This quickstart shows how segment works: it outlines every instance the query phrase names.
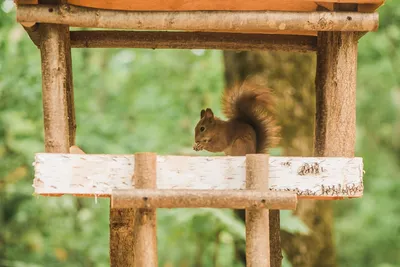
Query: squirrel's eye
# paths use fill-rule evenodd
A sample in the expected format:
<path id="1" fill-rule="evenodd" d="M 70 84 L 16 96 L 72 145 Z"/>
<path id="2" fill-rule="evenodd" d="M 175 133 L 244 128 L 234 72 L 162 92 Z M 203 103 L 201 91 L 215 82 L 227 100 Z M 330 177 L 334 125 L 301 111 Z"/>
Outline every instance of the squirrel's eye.
<path id="1" fill-rule="evenodd" d="M 205 128 L 206 127 L 201 126 L 203 127 L 200 127 L 200 131 L 203 132 L 204 132 Z"/>

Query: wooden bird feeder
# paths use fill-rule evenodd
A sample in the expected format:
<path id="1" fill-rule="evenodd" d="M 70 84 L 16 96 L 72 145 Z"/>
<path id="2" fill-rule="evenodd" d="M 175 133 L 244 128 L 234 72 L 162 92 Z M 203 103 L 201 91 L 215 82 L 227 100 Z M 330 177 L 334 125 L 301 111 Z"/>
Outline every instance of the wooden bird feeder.
<path id="1" fill-rule="evenodd" d="M 17 21 L 22 24 L 41 54 L 45 144 L 45 153 L 36 153 L 34 186 L 36 194 L 47 196 L 73 195 L 111 198 L 110 219 L 110 257 L 112 266 L 157 266 L 156 208 L 202 207 L 246 209 L 246 257 L 248 266 L 270 266 L 270 258 L 278 256 L 270 253 L 269 228 L 269 209 L 295 209 L 298 198 L 306 198 L 328 200 L 363 196 L 363 159 L 354 157 L 355 144 L 357 43 L 361 35 L 378 29 L 378 15 L 376 11 L 385 0 L 250 0 L 246 1 L 198 0 L 182 1 L 178 0 L 131 1 L 127 0 L 17 0 Z M 154 48 L 245 50 L 317 51 L 316 92 L 316 115 L 314 157 L 271 157 L 261 154 L 238 157 L 205 157 L 159 156 L 153 153 L 137 153 L 133 155 L 96 155 L 71 153 L 75 144 L 75 118 L 71 61 L 71 48 Z M 70 31 L 70 27 L 99 28 L 104 30 L 78 30 Z"/>

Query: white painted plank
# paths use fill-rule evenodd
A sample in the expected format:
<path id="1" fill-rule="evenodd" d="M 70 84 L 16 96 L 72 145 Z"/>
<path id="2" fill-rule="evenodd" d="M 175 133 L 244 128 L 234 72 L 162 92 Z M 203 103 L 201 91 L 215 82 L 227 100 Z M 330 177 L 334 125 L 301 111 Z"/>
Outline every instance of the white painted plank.
<path id="1" fill-rule="evenodd" d="M 37 153 L 34 164 L 35 172 L 34 186 L 36 194 L 47 195 L 67 194 L 109 196 L 113 189 L 126 189 L 134 187 L 131 181 L 134 170 L 134 155 L 109 155 Z M 352 197 L 361 197 L 363 192 L 363 165 L 362 158 L 344 158 L 334 157 L 330 158 L 298 157 L 270 157 L 270 165 L 269 182 L 271 190 L 294 191 L 301 197 L 321 198 Z M 245 189 L 245 157 L 202 157 L 180 156 L 157 156 L 157 188 L 162 189 Z"/>

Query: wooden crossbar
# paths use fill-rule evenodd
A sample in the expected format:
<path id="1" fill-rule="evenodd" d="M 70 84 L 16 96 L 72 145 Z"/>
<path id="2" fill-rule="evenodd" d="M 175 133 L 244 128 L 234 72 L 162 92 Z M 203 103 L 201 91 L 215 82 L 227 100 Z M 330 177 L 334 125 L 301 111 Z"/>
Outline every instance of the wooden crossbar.
<path id="1" fill-rule="evenodd" d="M 316 51 L 317 42 L 315 36 L 280 35 L 260 34 L 228 33 L 190 32 L 169 32 L 147 31 L 98 31 L 70 31 L 71 45 L 72 48 L 126 48 L 177 49 L 210 49 L 233 50 L 277 50 L 302 52 L 311 51 Z"/>
<path id="2" fill-rule="evenodd" d="M 67 5 L 18 5 L 17 12 L 17 21 L 21 23 L 29 23 L 34 22 L 64 24 L 75 27 L 104 28 L 144 30 L 193 31 L 216 32 L 240 32 L 257 33 L 291 31 L 298 32 L 333 31 L 375 31 L 378 27 L 378 13 L 340 12 L 295 12 L 273 11 L 243 11 L 239 12 L 225 11 L 184 11 L 180 12 L 156 11 L 152 12 L 111 10 L 97 9 Z"/>
<path id="3" fill-rule="evenodd" d="M 111 207 L 120 209 L 125 208 L 203 208 L 207 207 L 212 208 L 224 208 L 237 209 L 256 208 L 279 209 L 295 209 L 297 202 L 297 195 L 293 192 L 282 192 L 251 190 L 179 190 L 157 189 L 127 189 L 125 190 L 113 190 L 111 197 Z"/>

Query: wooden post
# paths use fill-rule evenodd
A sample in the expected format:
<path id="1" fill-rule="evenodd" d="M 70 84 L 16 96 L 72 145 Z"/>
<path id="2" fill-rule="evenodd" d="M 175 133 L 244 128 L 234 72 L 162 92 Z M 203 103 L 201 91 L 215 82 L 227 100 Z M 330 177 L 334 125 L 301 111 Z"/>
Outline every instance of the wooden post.
<path id="1" fill-rule="evenodd" d="M 110 201 L 110 256 L 111 266 L 132 267 L 149 266 L 153 267 L 157 266 L 156 220 L 156 213 L 155 209 L 112 208 L 112 201 Z M 135 184 L 135 188 L 148 189 L 154 189 L 156 186 L 156 154 L 152 153 L 137 153 L 135 156 L 135 172 L 132 178 Z"/>
<path id="2" fill-rule="evenodd" d="M 40 27 L 40 46 L 42 66 L 43 111 L 44 115 L 45 145 L 46 152 L 64 153 L 68 153 L 71 140 L 70 136 L 75 136 L 75 128 L 70 126 L 69 114 L 73 114 L 73 106 L 71 101 L 72 91 L 72 77 L 68 26 L 49 24 L 42 24 Z"/>
<path id="3" fill-rule="evenodd" d="M 319 32 L 318 37 L 317 68 L 316 79 L 316 112 L 315 147 L 315 156 L 327 157 L 334 156 L 354 157 L 356 126 L 356 85 L 357 63 L 357 45 L 358 35 L 353 32 Z"/>
<path id="4" fill-rule="evenodd" d="M 318 37 L 317 68 L 316 77 L 316 115 L 314 155 L 323 157 L 338 156 L 353 157 L 355 148 L 356 120 L 356 81 L 357 59 L 357 46 L 358 34 L 353 32 L 319 32 Z M 321 260 L 318 266 L 333 266 L 336 260 L 334 244 L 332 236 L 333 220 L 332 208 L 329 210 L 330 202 L 319 203 L 320 208 L 332 212 L 324 219 L 328 221 L 323 227 L 323 236 L 328 236 L 326 240 L 332 240 L 323 247 L 319 257 Z"/>
<path id="5" fill-rule="evenodd" d="M 270 257 L 269 224 L 269 211 L 266 209 L 246 209 L 246 265 L 250 267 L 266 267 L 270 266 Z M 246 189 L 263 190 L 269 190 L 268 183 L 269 163 L 269 155 L 265 154 L 250 154 L 246 156 Z"/>
<path id="6" fill-rule="evenodd" d="M 110 252 L 110 266 L 115 267 L 125 266 L 130 267 L 134 266 L 133 264 L 134 260 L 133 251 L 133 234 L 134 222 L 135 210 L 131 208 L 129 209 L 114 209 L 110 207 L 110 246 L 109 244 Z"/>
<path id="7" fill-rule="evenodd" d="M 134 252 L 134 267 L 158 267 L 157 247 L 156 226 L 156 209 L 147 209 L 138 209 L 136 210 L 134 226 L 134 244 L 133 248 Z M 146 189 L 152 189 L 156 188 L 156 159 L 157 157 L 155 153 L 135 153 L 135 171 L 134 178 L 137 188 Z M 131 249 L 130 246 L 124 249 Z"/>

